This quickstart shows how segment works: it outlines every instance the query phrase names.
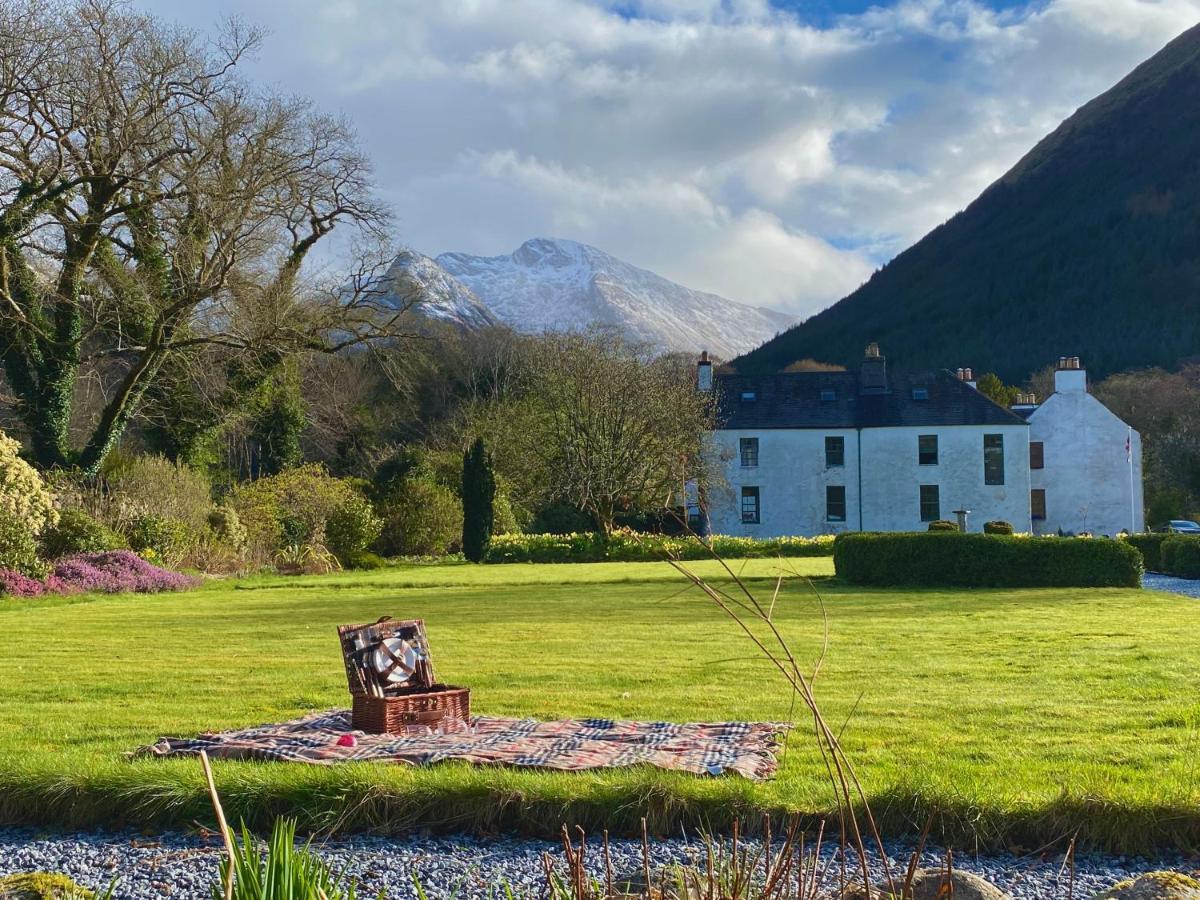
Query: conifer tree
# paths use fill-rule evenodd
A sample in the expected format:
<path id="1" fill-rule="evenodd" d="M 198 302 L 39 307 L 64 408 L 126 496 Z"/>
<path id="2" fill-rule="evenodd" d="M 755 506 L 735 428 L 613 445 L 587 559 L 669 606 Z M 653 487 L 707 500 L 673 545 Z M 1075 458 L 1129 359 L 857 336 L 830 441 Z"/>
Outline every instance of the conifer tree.
<path id="1" fill-rule="evenodd" d="M 495 477 L 490 456 L 486 451 L 482 438 L 477 438 L 470 448 L 464 452 L 462 478 L 463 524 L 462 544 L 464 556 L 473 563 L 482 561 L 491 537 L 494 520 L 494 504 L 496 488 Z"/>

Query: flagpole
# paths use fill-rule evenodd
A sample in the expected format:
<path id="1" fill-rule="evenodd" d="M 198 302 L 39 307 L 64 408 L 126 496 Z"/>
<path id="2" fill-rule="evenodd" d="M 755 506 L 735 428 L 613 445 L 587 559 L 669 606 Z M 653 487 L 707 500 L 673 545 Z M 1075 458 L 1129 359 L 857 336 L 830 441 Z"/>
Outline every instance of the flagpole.
<path id="1" fill-rule="evenodd" d="M 1134 472 L 1132 446 L 1132 426 L 1127 426 L 1128 431 L 1127 438 L 1127 457 L 1129 469 L 1130 499 L 1131 521 L 1130 534 L 1137 533 L 1136 524 L 1136 493 L 1134 487 Z"/>

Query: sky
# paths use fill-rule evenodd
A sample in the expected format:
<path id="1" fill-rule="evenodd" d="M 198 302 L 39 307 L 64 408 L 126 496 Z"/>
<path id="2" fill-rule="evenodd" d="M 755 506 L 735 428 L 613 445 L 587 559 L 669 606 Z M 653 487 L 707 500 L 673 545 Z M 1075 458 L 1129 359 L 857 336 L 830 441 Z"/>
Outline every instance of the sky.
<path id="1" fill-rule="evenodd" d="M 1078 106 L 1104 90 L 1200 18 L 1200 0 L 902 0 L 877 4 L 857 0 L 494 0 L 136 0 L 138 7 L 191 27 L 209 29 L 231 14 L 267 29 L 267 39 L 248 70 L 251 77 L 287 94 L 301 94 L 352 121 L 375 164 L 380 194 L 396 214 L 396 241 L 432 256 L 448 250 L 491 255 L 510 252 L 531 236 L 581 240 L 689 286 L 806 317 L 849 293 L 875 269 L 967 204 Z"/>

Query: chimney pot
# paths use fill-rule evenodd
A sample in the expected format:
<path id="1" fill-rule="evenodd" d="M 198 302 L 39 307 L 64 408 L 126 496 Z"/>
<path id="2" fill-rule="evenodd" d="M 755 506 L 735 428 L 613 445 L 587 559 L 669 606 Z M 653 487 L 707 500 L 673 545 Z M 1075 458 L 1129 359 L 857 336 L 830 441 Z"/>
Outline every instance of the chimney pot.
<path id="1" fill-rule="evenodd" d="M 877 342 L 870 342 L 865 349 L 865 357 L 871 359 L 876 358 L 880 358 L 881 354 L 879 346 Z"/>
<path id="2" fill-rule="evenodd" d="M 713 374 L 712 365 L 707 351 L 702 351 L 697 367 L 697 387 L 699 391 L 706 392 L 712 391 L 713 385 Z"/>

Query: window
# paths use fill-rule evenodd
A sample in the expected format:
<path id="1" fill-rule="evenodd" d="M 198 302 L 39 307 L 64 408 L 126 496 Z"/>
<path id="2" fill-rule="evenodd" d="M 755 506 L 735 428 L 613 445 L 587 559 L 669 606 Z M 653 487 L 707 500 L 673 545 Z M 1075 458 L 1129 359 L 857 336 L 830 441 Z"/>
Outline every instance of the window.
<path id="1" fill-rule="evenodd" d="M 912 399 L 915 401 L 927 401 L 929 398 L 929 393 L 927 388 L 913 388 L 912 393 Z"/>
<path id="2" fill-rule="evenodd" d="M 740 463 L 742 467 L 757 467 L 759 454 L 759 440 L 756 438 L 740 438 Z"/>
<path id="3" fill-rule="evenodd" d="M 1046 520 L 1046 493 L 1044 489 L 1031 489 L 1031 517 L 1035 520 Z"/>
<path id="4" fill-rule="evenodd" d="M 1001 485 L 1005 484 L 1004 471 L 1004 450 L 1002 434 L 985 434 L 983 438 L 984 454 L 984 480 L 986 485 Z"/>
<path id="5" fill-rule="evenodd" d="M 938 485 L 920 485 L 920 516 L 922 522 L 928 522 L 940 520 L 940 493 Z"/>
<path id="6" fill-rule="evenodd" d="M 918 459 L 919 465 L 938 465 L 938 435 L 918 435 Z"/>
<path id="7" fill-rule="evenodd" d="M 844 465 L 844 437 L 840 436 L 825 436 L 825 455 L 826 467 L 840 467 Z"/>
<path id="8" fill-rule="evenodd" d="M 759 524 L 760 518 L 759 487 L 741 487 L 741 516 L 743 524 Z"/>
<path id="9" fill-rule="evenodd" d="M 743 391 L 741 394 L 741 401 L 745 403 L 756 402 L 756 393 L 753 391 Z"/>
<path id="10" fill-rule="evenodd" d="M 1044 443 L 1039 441 L 1030 443 L 1030 448 L 1029 464 L 1031 469 L 1044 469 Z"/>
<path id="11" fill-rule="evenodd" d="M 832 522 L 846 522 L 846 496 L 845 487 L 840 485 L 828 485 L 826 489 L 826 505 L 827 509 L 826 520 Z"/>
<path id="12" fill-rule="evenodd" d="M 833 402 L 836 398 L 836 392 L 831 389 L 822 389 L 820 392 L 820 400 L 823 402 Z"/>

